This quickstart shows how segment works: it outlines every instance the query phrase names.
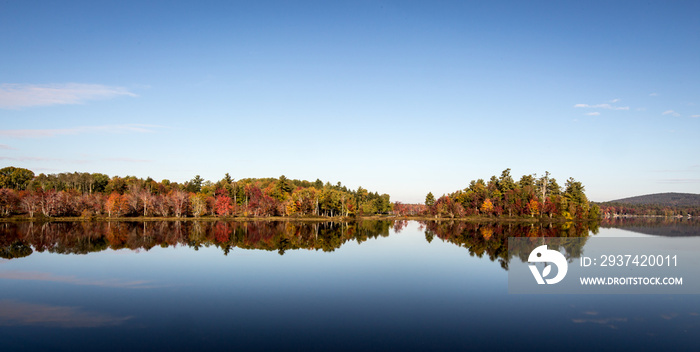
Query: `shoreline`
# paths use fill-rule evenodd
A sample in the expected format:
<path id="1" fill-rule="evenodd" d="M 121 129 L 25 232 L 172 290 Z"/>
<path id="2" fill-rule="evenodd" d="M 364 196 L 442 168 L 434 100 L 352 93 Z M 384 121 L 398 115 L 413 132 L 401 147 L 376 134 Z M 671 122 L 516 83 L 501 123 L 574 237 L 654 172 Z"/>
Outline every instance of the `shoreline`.
<path id="1" fill-rule="evenodd" d="M 500 217 L 474 216 L 449 218 L 429 216 L 402 216 L 380 215 L 367 215 L 369 216 L 329 217 L 318 216 L 298 217 L 275 216 L 265 217 L 247 217 L 237 216 L 221 217 L 215 216 L 193 217 L 101 217 L 41 217 L 16 216 L 4 218 L 0 218 L 0 223 L 7 223 L 30 222 L 38 223 L 61 222 L 156 222 L 160 221 L 169 222 L 195 222 L 199 221 L 206 222 L 246 222 L 255 221 L 268 222 L 272 221 L 293 222 L 336 222 L 373 221 L 377 220 L 392 221 L 458 221 L 474 223 L 509 223 L 536 224 L 577 223 L 595 221 L 587 219 L 571 220 L 562 218 L 534 217 Z"/>

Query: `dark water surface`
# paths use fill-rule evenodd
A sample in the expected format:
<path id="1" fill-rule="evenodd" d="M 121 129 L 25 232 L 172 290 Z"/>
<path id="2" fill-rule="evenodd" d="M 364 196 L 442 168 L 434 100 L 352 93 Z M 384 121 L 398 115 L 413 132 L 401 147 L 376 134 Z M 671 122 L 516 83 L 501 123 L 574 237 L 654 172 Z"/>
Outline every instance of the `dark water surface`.
<path id="1" fill-rule="evenodd" d="M 634 232 L 612 228 L 590 229 L 584 226 L 559 227 L 493 226 L 461 223 L 371 222 L 340 224 L 150 222 L 146 223 L 102 223 L 0 224 L 0 337 L 3 351 L 70 350 L 399 350 L 506 349 L 529 350 L 696 350 L 700 324 L 700 296 L 694 295 L 508 295 L 508 261 L 521 259 L 507 253 L 507 236 L 630 236 Z"/>

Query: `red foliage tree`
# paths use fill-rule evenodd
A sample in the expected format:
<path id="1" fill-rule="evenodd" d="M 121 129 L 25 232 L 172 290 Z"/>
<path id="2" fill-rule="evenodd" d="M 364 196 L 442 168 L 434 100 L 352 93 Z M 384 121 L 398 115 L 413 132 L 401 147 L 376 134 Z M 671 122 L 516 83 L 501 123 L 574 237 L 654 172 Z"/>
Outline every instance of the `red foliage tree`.
<path id="1" fill-rule="evenodd" d="M 35 213 L 39 210 L 39 197 L 36 192 L 24 191 L 20 191 L 19 198 L 20 196 L 20 203 L 21 207 L 25 212 L 29 214 L 30 217 L 33 217 Z"/>
<path id="2" fill-rule="evenodd" d="M 8 216 L 17 211 L 19 206 L 20 200 L 18 195 L 13 189 L 2 188 L 0 191 L 0 213 L 3 216 Z"/>
<path id="3" fill-rule="evenodd" d="M 226 193 L 225 189 L 221 189 L 217 191 L 217 193 L 214 208 L 217 215 L 222 216 L 229 216 L 233 214 L 234 206 L 233 208 L 232 200 Z"/>

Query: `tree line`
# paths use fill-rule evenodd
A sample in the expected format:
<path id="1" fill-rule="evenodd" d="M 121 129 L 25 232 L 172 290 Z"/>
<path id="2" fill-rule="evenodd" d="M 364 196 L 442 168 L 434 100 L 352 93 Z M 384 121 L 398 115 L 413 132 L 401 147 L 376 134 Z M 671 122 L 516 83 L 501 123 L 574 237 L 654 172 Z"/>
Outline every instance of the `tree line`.
<path id="1" fill-rule="evenodd" d="M 423 204 L 390 203 L 390 195 L 369 191 L 361 187 L 353 191 L 339 182 L 333 185 L 328 182 L 287 179 L 284 175 L 277 178 L 247 178 L 235 180 L 228 173 L 216 182 L 205 180 L 198 175 L 182 184 L 168 180 L 156 181 L 150 178 L 110 176 L 99 173 L 67 173 L 34 175 L 31 170 L 13 167 L 0 168 L 0 216 L 20 215 L 54 217 L 64 216 L 101 217 L 199 217 L 206 216 L 239 217 L 300 216 L 349 216 L 367 214 L 392 214 L 400 216 L 427 216 L 441 218 L 459 218 L 471 216 L 507 217 L 545 217 L 572 220 L 598 219 L 601 215 L 600 206 L 588 202 L 582 183 L 570 177 L 562 188 L 546 171 L 545 176 L 524 175 L 516 182 L 510 174 L 510 169 L 504 170 L 499 177 L 493 176 L 487 181 L 480 179 L 471 181 L 468 187 L 437 198 L 429 192 Z"/>
<path id="2" fill-rule="evenodd" d="M 93 216 L 122 217 L 142 216 L 149 217 L 194 217 L 211 216 L 232 217 L 307 216 L 348 216 L 365 214 L 390 213 L 392 206 L 389 195 L 369 191 L 361 187 L 355 190 L 349 189 L 338 182 L 335 186 L 318 179 L 314 182 L 289 179 L 284 176 L 277 178 L 250 178 L 235 180 L 227 173 L 222 179 L 215 182 L 203 179 L 198 175 L 183 183 L 172 182 L 168 180 L 156 181 L 150 178 L 109 176 L 99 173 L 78 173 L 40 174 L 36 176 L 31 170 L 13 167 L 0 168 L 0 215 L 6 216 L 26 214 L 30 217 L 40 216 L 51 217 Z"/>
<path id="3" fill-rule="evenodd" d="M 471 181 L 468 187 L 440 197 L 436 199 L 432 192 L 427 194 L 425 201 L 425 206 L 422 210 L 425 215 L 443 218 L 456 218 L 479 215 L 497 217 L 505 216 L 562 218 L 568 220 L 579 220 L 598 219 L 600 215 L 600 210 L 598 206 L 589 202 L 584 192 L 584 187 L 582 183 L 572 178 L 568 179 L 562 188 L 547 171 L 543 177 L 538 178 L 534 175 L 523 175 L 518 181 L 514 180 L 510 173 L 510 169 L 505 169 L 499 177 L 493 176 L 487 181 L 480 179 Z"/>
<path id="4" fill-rule="evenodd" d="M 700 206 L 681 205 L 675 206 L 659 204 L 632 204 L 613 202 L 604 202 L 598 204 L 604 217 L 633 216 L 658 216 L 671 217 L 675 216 L 680 217 L 685 217 L 689 216 L 694 217 L 700 216 Z"/>

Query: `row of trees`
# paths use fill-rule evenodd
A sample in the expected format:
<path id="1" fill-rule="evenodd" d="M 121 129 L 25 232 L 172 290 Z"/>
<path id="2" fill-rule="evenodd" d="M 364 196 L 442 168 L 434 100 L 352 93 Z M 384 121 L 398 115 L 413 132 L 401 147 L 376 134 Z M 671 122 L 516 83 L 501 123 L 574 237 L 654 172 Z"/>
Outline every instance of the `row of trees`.
<path id="1" fill-rule="evenodd" d="M 291 180 L 285 177 L 235 180 L 228 174 L 217 182 L 204 180 L 198 175 L 182 184 L 165 180 L 158 182 L 150 178 L 109 176 L 98 173 L 67 173 L 34 175 L 30 170 L 13 167 L 0 168 L 0 215 L 26 214 L 33 218 L 37 213 L 48 217 L 63 216 L 98 216 L 121 217 L 127 216 L 198 217 L 210 215 L 221 216 L 343 216 L 394 212 L 398 216 L 428 216 L 451 218 L 477 215 L 498 216 L 560 217 L 570 220 L 596 219 L 600 217 L 600 207 L 589 203 L 581 183 L 570 177 L 562 188 L 548 173 L 538 179 L 535 175 L 524 175 L 516 182 L 510 174 L 510 169 L 504 170 L 499 177 L 493 176 L 487 181 L 481 179 L 474 181 L 465 189 L 437 198 L 431 193 L 427 195 L 424 205 L 416 204 L 390 203 L 390 195 L 371 192 L 361 187 L 356 190 L 349 190 L 339 182 L 335 185 L 318 181 Z"/>
<path id="2" fill-rule="evenodd" d="M 610 202 L 599 203 L 599 206 L 604 217 L 631 216 L 663 216 L 665 217 L 680 216 L 684 217 L 689 216 L 695 217 L 700 215 L 700 206 L 673 206 L 657 204 L 630 204 Z"/>
<path id="3" fill-rule="evenodd" d="M 510 169 L 505 169 L 499 177 L 493 176 L 487 181 L 481 179 L 474 181 L 473 179 L 468 187 L 437 199 L 430 193 L 425 197 L 426 214 L 438 217 L 451 218 L 478 215 L 498 216 L 561 217 L 572 220 L 596 219 L 600 217 L 600 210 L 596 204 L 591 205 L 584 192 L 584 185 L 572 178 L 567 180 L 563 188 L 556 181 L 547 171 L 543 177 L 538 178 L 534 175 L 524 175 L 516 182 L 510 174 Z"/>
<path id="4" fill-rule="evenodd" d="M 217 182 L 206 181 L 198 175 L 191 180 L 181 184 L 164 180 L 157 182 L 151 178 L 143 179 L 131 176 L 123 177 L 115 176 L 111 178 L 103 174 L 77 173 L 66 173 L 34 176 L 30 170 L 15 168 L 3 168 L 0 173 L 3 177 L 0 192 L 0 215 L 26 214 L 32 217 L 38 214 L 49 217 L 66 216 L 97 216 L 120 217 L 128 216 L 197 217 L 210 215 L 221 216 L 251 216 L 255 217 L 278 216 L 346 216 L 362 214 L 389 213 L 392 207 L 389 195 L 372 192 L 360 187 L 356 190 L 350 190 L 339 182 L 335 186 L 318 180 L 314 182 L 288 179 L 284 176 L 276 178 L 234 180 L 229 174 Z M 18 179 L 17 175 L 24 175 Z"/>

